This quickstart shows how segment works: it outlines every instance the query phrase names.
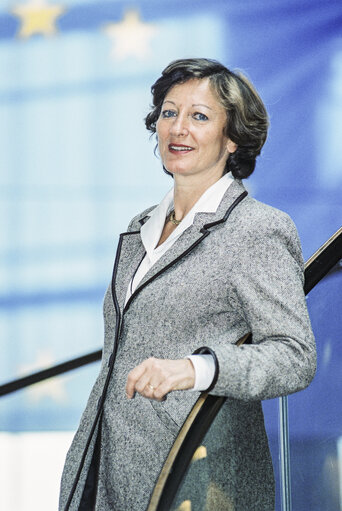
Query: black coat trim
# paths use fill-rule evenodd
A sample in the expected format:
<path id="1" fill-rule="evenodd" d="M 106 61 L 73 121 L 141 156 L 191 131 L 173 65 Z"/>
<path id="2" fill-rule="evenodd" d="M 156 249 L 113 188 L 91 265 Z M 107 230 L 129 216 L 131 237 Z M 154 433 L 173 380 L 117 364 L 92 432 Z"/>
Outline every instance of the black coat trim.
<path id="1" fill-rule="evenodd" d="M 101 419 L 99 422 L 99 429 L 94 448 L 94 450 L 85 485 L 79 507 L 78 506 L 78 511 L 91 511 L 95 509 L 98 483 L 99 470 L 100 464 L 101 442 Z"/>
<path id="2" fill-rule="evenodd" d="M 109 360 L 109 369 L 101 396 L 98 401 L 97 412 L 89 434 L 77 473 L 65 507 L 63 511 L 68 511 L 70 507 L 84 464 L 89 447 L 97 425 L 102 414 L 104 402 L 115 362 L 120 333 L 122 326 L 122 317 L 115 290 L 115 285 L 117 270 L 121 253 L 122 242 L 124 236 L 141 233 L 139 231 L 120 233 L 119 242 L 114 265 L 111 286 L 113 299 L 116 312 L 116 320 L 114 348 Z M 234 208 L 248 195 L 248 191 L 244 191 L 235 200 L 228 209 L 222 219 L 204 225 L 201 230 L 202 236 L 185 251 L 149 279 L 142 285 L 136 289 L 128 301 L 124 309 L 123 313 L 127 310 L 133 298 L 147 285 L 165 271 L 185 256 L 207 236 L 210 234 L 210 228 L 218 224 L 225 222 Z M 141 223 L 146 219 L 147 215 L 139 221 Z M 95 462 L 96 456 L 92 458 L 92 462 Z M 208 389 L 212 389 L 212 384 Z M 217 379 L 214 378 L 216 384 Z"/>
<path id="3" fill-rule="evenodd" d="M 118 341 L 121 328 L 121 314 L 117 298 L 116 296 L 114 283 L 115 283 L 116 274 L 121 252 L 122 242 L 122 234 L 120 237 L 117 251 L 113 270 L 112 283 L 112 293 L 114 304 L 116 311 L 116 325 L 115 332 L 114 349 L 109 360 L 109 370 L 107 375 L 102 393 L 98 401 L 97 412 L 89 434 L 83 454 L 66 504 L 64 511 L 68 511 L 75 493 L 88 451 L 89 447 L 97 425 L 99 422 L 99 427 L 101 427 L 101 421 L 99 420 L 102 415 L 103 409 L 103 405 L 113 370 L 116 356 Z M 93 498 L 93 491 L 85 487 L 82 496 L 82 505 L 86 504 L 85 498 Z M 92 468 L 94 463 L 97 462 L 96 457 L 93 456 L 91 462 L 90 471 L 93 472 Z M 86 484 L 93 480 L 93 476 L 90 480 L 87 475 Z"/>
<path id="4" fill-rule="evenodd" d="M 172 266 L 189 253 L 206 237 L 210 234 L 209 229 L 219 224 L 226 222 L 229 216 L 235 207 L 249 194 L 245 191 L 239 195 L 231 205 L 226 212 L 223 218 L 214 222 L 208 223 L 203 226 L 200 231 L 202 233 L 202 237 L 198 239 L 191 245 L 182 253 L 141 285 L 137 287 L 133 294 L 131 295 L 124 308 L 125 313 L 131 302 L 140 291 L 160 275 Z M 126 235 L 132 234 L 136 234 L 140 231 L 136 231 L 129 233 L 123 233 Z"/>

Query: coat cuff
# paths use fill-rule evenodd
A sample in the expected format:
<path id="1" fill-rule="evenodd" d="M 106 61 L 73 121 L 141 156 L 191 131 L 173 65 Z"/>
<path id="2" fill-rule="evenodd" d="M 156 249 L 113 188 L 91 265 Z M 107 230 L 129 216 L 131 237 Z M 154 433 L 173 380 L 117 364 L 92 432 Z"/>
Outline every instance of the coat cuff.
<path id="1" fill-rule="evenodd" d="M 203 347 L 196 349 L 193 353 L 193 355 L 199 355 L 197 354 L 206 355 L 211 355 L 213 358 L 215 366 L 215 373 L 212 381 L 210 385 L 205 391 L 205 392 L 209 392 L 213 389 L 217 382 L 219 374 L 219 363 L 217 357 L 215 353 L 211 348 L 207 347 Z"/>

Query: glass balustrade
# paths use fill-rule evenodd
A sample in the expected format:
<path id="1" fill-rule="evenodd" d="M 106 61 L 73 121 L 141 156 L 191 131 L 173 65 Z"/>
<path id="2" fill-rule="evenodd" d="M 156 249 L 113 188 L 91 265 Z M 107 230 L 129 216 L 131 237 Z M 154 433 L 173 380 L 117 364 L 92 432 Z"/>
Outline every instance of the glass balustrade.
<path id="1" fill-rule="evenodd" d="M 23 390 L 4 396 L 0 400 L 0 479 L 1 483 L 0 502 L 0 509 L 4 511 L 48 511 L 57 509 L 60 480 L 65 457 L 91 389 L 99 370 L 99 363 L 94 363 L 71 372 L 33 385 Z"/>
<path id="2" fill-rule="evenodd" d="M 270 446 L 276 481 L 276 511 L 342 511 L 342 379 L 341 375 L 342 353 L 342 266 L 340 261 L 330 273 L 311 290 L 307 298 L 308 307 L 317 344 L 318 366 L 315 379 L 307 389 L 287 397 L 263 402 L 266 429 Z M 215 416 L 212 405 L 207 405 L 205 395 L 202 403 L 198 403 L 198 410 L 194 410 L 194 417 L 187 420 L 171 451 L 154 491 L 148 511 L 161 511 L 167 509 L 171 511 L 235 511 L 233 500 L 222 490 L 220 481 L 222 477 L 215 462 L 219 454 L 215 440 L 218 434 L 217 428 L 224 428 L 225 424 L 220 420 L 220 410 L 214 422 L 209 418 L 204 426 L 203 421 L 210 413 Z M 288 442 L 288 450 L 283 451 L 284 439 Z M 232 454 L 227 446 L 226 459 Z M 289 419 L 281 420 L 288 411 Z"/>
<path id="3" fill-rule="evenodd" d="M 309 293 L 307 302 L 317 345 L 318 361 L 316 377 L 309 387 L 303 391 L 289 397 L 289 413 L 290 435 L 292 499 L 294 511 L 340 511 L 342 507 L 342 345 L 342 265 L 337 267 Z"/>

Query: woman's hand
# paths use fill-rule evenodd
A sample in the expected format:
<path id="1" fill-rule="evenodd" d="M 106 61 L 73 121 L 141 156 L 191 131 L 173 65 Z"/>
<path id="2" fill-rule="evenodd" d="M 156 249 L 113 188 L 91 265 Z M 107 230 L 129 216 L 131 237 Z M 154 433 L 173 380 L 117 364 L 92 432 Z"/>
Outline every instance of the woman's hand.
<path id="1" fill-rule="evenodd" d="M 184 390 L 193 388 L 195 381 L 195 373 L 193 365 L 190 359 L 170 360 L 166 359 L 148 358 L 129 372 L 126 385 L 126 393 L 128 399 L 132 399 L 136 391 L 146 398 L 162 401 L 169 392 L 175 390 Z"/>

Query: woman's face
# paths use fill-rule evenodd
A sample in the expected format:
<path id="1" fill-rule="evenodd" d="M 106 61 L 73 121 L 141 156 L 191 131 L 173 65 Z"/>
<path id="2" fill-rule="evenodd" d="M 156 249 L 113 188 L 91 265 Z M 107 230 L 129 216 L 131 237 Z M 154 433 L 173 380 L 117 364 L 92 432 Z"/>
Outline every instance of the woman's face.
<path id="1" fill-rule="evenodd" d="M 176 85 L 169 90 L 164 100 L 159 118 L 156 125 L 159 151 L 165 168 L 174 175 L 191 175 L 210 179 L 210 181 L 217 180 L 222 176 L 229 153 L 234 152 L 237 146 L 224 133 L 226 122 L 226 112 L 211 88 L 209 78 L 203 79 L 193 79 L 181 84 Z"/>

